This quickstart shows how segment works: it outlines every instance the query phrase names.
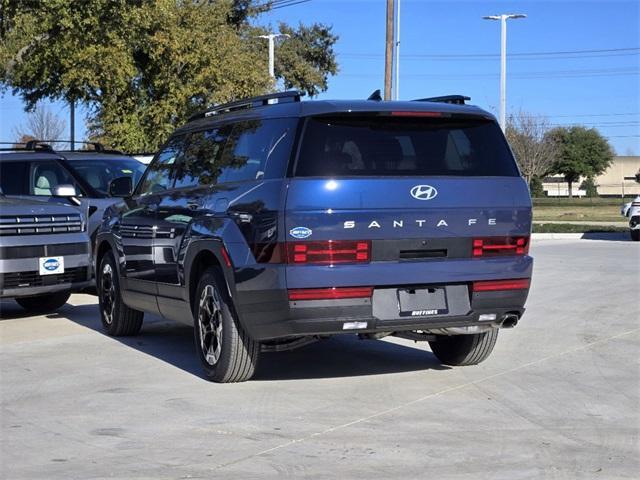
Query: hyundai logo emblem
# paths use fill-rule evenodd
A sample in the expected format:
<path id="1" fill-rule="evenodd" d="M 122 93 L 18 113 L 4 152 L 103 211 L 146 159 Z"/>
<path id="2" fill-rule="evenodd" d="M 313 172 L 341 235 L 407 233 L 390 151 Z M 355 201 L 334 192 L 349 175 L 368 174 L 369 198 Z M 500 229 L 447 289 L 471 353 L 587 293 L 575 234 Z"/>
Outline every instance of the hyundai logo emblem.
<path id="1" fill-rule="evenodd" d="M 430 200 L 436 197 L 438 192 L 436 188 L 429 185 L 417 185 L 410 189 L 411 195 L 415 198 L 419 200 Z"/>

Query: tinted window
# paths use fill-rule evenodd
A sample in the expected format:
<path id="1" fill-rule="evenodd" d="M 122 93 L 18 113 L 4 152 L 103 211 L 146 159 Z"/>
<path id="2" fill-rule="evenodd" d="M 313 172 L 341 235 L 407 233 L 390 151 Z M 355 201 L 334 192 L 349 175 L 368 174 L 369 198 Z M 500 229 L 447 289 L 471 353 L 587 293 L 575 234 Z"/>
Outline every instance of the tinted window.
<path id="1" fill-rule="evenodd" d="M 286 165 L 291 149 L 295 132 L 296 121 L 292 119 L 272 119 L 268 120 L 253 120 L 235 124 L 222 160 L 222 172 L 220 182 L 250 181 L 259 179 L 264 177 L 268 164 L 275 163 Z"/>
<path id="2" fill-rule="evenodd" d="M 222 127 L 194 133 L 189 136 L 184 154 L 177 169 L 175 188 L 181 188 L 200 185 L 216 184 L 221 173 L 220 160 L 230 127 Z"/>
<path id="3" fill-rule="evenodd" d="M 103 193 L 107 193 L 109 182 L 116 178 L 125 176 L 132 177 L 133 185 L 136 185 L 146 169 L 145 165 L 134 159 L 128 159 L 106 159 L 102 160 L 92 159 L 80 159 L 68 160 L 72 168 L 90 185 L 95 189 Z"/>
<path id="4" fill-rule="evenodd" d="M 28 163 L 24 162 L 12 162 L 6 161 L 0 163 L 0 185 L 2 192 L 6 195 L 25 195 L 29 193 L 26 189 L 27 169 Z"/>
<path id="5" fill-rule="evenodd" d="M 75 187 L 78 194 L 80 195 L 80 191 L 77 184 L 66 169 L 60 163 L 53 161 L 41 161 L 31 163 L 29 178 L 29 195 L 46 196 L 50 196 L 54 194 L 55 188 L 61 185 L 71 185 Z"/>
<path id="6" fill-rule="evenodd" d="M 309 118 L 306 128 L 295 174 L 299 176 L 317 176 L 328 177 L 353 176 L 519 176 L 518 171 L 506 142 L 497 124 L 486 120 L 457 120 L 442 118 L 392 118 L 388 117 L 334 118 Z"/>
<path id="7" fill-rule="evenodd" d="M 185 136 L 172 138 L 163 149 L 156 157 L 149 166 L 143 180 L 137 190 L 137 194 L 144 195 L 161 192 L 172 187 L 173 182 L 174 166 L 178 161 L 183 149 Z"/>

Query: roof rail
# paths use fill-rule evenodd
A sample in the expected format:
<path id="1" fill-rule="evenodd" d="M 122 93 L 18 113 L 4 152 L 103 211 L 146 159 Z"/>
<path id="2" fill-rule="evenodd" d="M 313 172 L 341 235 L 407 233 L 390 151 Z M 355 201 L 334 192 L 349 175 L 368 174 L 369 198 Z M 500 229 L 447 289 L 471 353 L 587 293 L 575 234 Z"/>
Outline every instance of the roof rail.
<path id="1" fill-rule="evenodd" d="M 72 150 L 53 149 L 52 145 L 62 143 L 71 144 L 72 142 L 68 140 L 31 140 L 25 143 L 25 150 L 43 150 L 59 152 L 71 152 Z M 73 144 L 93 145 L 93 150 L 73 150 L 73 152 L 93 152 L 117 154 L 122 154 L 122 151 L 107 149 L 100 142 L 78 141 L 74 141 Z"/>
<path id="2" fill-rule="evenodd" d="M 200 118 L 204 118 L 232 111 L 252 108 L 279 103 L 294 102 L 299 102 L 304 93 L 296 90 L 289 90 L 291 91 L 280 92 L 253 97 L 223 104 L 217 105 L 205 111 L 197 113 L 189 117 L 189 121 Z"/>
<path id="3" fill-rule="evenodd" d="M 447 96 L 442 96 L 425 98 L 413 100 L 413 101 L 430 102 L 446 103 L 460 105 L 464 105 L 466 101 L 470 100 L 470 97 L 461 95 L 445 95 Z"/>

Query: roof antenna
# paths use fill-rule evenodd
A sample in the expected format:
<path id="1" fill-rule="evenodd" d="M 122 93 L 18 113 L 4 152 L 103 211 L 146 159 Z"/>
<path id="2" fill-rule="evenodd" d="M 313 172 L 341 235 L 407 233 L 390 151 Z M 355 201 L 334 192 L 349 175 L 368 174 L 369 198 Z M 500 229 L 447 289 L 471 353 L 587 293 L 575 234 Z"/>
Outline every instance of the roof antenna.
<path id="1" fill-rule="evenodd" d="M 379 89 L 377 89 L 369 96 L 367 100 L 376 101 L 382 101 L 381 90 Z"/>

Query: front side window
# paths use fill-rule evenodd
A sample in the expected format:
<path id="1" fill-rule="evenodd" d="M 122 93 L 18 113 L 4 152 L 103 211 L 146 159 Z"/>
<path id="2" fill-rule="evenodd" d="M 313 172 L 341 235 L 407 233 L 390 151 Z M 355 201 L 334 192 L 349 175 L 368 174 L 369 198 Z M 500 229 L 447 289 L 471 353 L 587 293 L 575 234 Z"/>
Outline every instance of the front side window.
<path id="1" fill-rule="evenodd" d="M 77 174 L 96 190 L 104 194 L 108 192 L 109 183 L 116 178 L 127 176 L 132 178 L 133 185 L 136 185 L 144 173 L 147 166 L 134 159 L 123 158 L 119 159 L 74 159 L 68 160 L 69 164 Z"/>
<path id="2" fill-rule="evenodd" d="M 495 122 L 479 118 L 465 118 L 461 119 L 373 116 L 351 117 L 311 117 L 307 123 L 296 168 L 295 175 L 300 177 L 397 176 L 520 176 L 503 135 Z"/>
<path id="3" fill-rule="evenodd" d="M 220 160 L 228 135 L 230 127 L 221 127 L 193 133 L 188 138 L 185 150 L 185 154 L 182 156 L 176 172 L 176 181 L 175 188 L 181 188 L 192 187 L 200 185 L 209 185 L 217 183 L 221 172 L 220 165 Z"/>
<path id="4" fill-rule="evenodd" d="M 173 187 L 175 165 L 182 154 L 184 147 L 185 136 L 171 138 L 168 143 L 152 162 L 149 166 L 145 175 L 137 190 L 136 194 L 143 195 L 147 195 L 156 193 L 160 193 Z"/>
<path id="5" fill-rule="evenodd" d="M 29 195 L 44 196 L 51 196 L 55 194 L 56 187 L 63 185 L 71 185 L 75 187 L 79 195 L 80 193 L 77 183 L 74 180 L 61 164 L 55 161 L 38 161 L 31 164 L 29 179 Z"/>

